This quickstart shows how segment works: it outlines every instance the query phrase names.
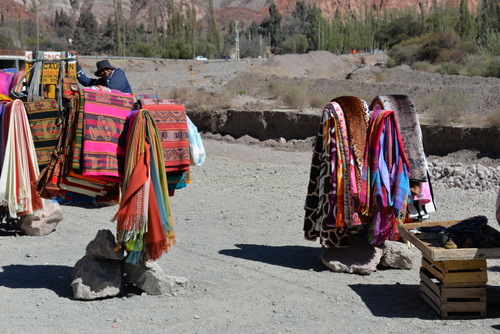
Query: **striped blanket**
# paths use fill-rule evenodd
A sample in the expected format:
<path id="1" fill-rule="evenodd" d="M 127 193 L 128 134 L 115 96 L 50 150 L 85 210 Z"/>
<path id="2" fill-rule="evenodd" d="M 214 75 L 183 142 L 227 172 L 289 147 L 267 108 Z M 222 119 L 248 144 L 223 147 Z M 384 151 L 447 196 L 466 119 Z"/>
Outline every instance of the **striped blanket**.
<path id="1" fill-rule="evenodd" d="M 43 100 L 28 102 L 24 102 L 34 143 L 35 146 L 37 159 L 40 171 L 51 161 L 52 154 L 57 144 L 61 130 L 59 120 L 59 108 L 56 99 L 45 99 Z"/>
<path id="2" fill-rule="evenodd" d="M 125 155 L 125 148 L 119 145 L 120 138 L 123 134 L 125 121 L 133 106 L 134 101 L 132 95 L 123 93 L 98 91 L 91 89 L 83 89 L 84 99 L 84 112 L 83 117 L 84 123 L 82 175 L 95 178 L 99 180 L 119 182 L 123 179 L 123 172 L 122 168 Z"/>
<path id="3" fill-rule="evenodd" d="M 153 116 L 157 126 L 162 144 L 162 148 L 163 152 L 165 169 L 167 173 L 172 171 L 177 172 L 188 171 L 190 163 L 189 143 L 188 138 L 188 127 L 185 106 L 181 100 L 169 99 L 139 99 L 140 107 L 149 111 Z"/>

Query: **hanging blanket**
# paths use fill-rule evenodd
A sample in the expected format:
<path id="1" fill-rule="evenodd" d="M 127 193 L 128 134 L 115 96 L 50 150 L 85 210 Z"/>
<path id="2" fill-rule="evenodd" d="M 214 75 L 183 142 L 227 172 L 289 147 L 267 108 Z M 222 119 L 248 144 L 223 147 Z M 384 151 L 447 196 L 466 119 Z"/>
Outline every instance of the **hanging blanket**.
<path id="1" fill-rule="evenodd" d="M 394 110 L 399 127 L 405 150 L 411 169 L 410 182 L 412 193 L 412 201 L 408 204 L 409 217 L 419 221 L 429 218 L 429 214 L 436 211 L 435 203 L 428 171 L 427 163 L 423 143 L 423 138 L 416 109 L 407 95 L 384 95 L 376 97 L 371 103 L 370 109 L 377 110 Z"/>
<path id="2" fill-rule="evenodd" d="M 164 170 L 161 143 L 156 126 L 151 114 L 146 110 L 139 110 L 132 113 L 128 120 L 130 124 L 130 130 L 127 134 L 124 179 L 122 185 L 122 191 L 123 195 L 119 209 L 113 220 L 117 222 L 117 235 L 118 247 L 124 247 L 128 252 L 125 262 L 136 264 L 158 259 L 175 241 L 172 218 L 169 201 L 167 180 Z"/>
<path id="3" fill-rule="evenodd" d="M 30 214 L 43 207 L 43 203 L 40 197 L 36 195 L 36 191 L 31 186 L 31 182 L 35 181 L 38 177 L 39 173 L 33 141 L 25 108 L 21 100 L 15 100 L 5 105 L 0 118 L 2 122 L 0 126 L 2 130 L 0 134 L 0 144 L 2 144 L 2 166 L 0 172 L 0 206 L 6 206 L 9 218 L 16 218 L 26 214 Z"/>
<path id="4" fill-rule="evenodd" d="M 393 240 L 399 237 L 397 225 L 403 222 L 406 216 L 407 203 L 410 195 L 409 182 L 410 167 L 406 157 L 403 144 L 395 116 L 393 111 L 379 110 L 374 110 L 371 116 L 366 142 L 364 158 L 360 200 L 364 213 L 373 218 L 370 228 L 370 242 L 375 245 L 382 245 L 386 239 Z"/>
<path id="5" fill-rule="evenodd" d="M 132 95 L 123 93 L 97 91 L 92 89 L 83 89 L 84 99 L 84 113 L 83 115 L 84 125 L 82 175 L 95 178 L 99 180 L 118 182 L 122 180 L 123 176 L 123 171 L 119 168 L 123 165 L 123 161 L 125 154 L 124 147 L 119 147 L 119 140 L 123 133 L 125 121 L 133 106 L 134 101 Z"/>
<path id="6" fill-rule="evenodd" d="M 397 120 L 407 156 L 411 167 L 411 172 L 410 179 L 417 181 L 427 181 L 427 165 L 423 143 L 423 138 L 416 110 L 414 105 L 406 95 L 382 95 L 376 97 L 370 105 L 370 109 L 387 110 L 393 110 Z"/>
<path id="7" fill-rule="evenodd" d="M 24 102 L 24 103 L 28 117 L 34 143 L 36 150 L 37 159 L 40 171 L 50 162 L 54 150 L 57 144 L 61 129 L 59 119 L 59 108 L 56 99 L 45 99 L 40 101 Z"/>
<path id="8" fill-rule="evenodd" d="M 185 107 L 181 100 L 151 99 L 141 99 L 139 101 L 141 108 L 149 110 L 153 116 L 157 126 L 162 143 L 165 169 L 167 173 L 171 171 L 180 172 L 189 170 L 190 161 L 190 157 L 188 135 L 188 127 Z"/>

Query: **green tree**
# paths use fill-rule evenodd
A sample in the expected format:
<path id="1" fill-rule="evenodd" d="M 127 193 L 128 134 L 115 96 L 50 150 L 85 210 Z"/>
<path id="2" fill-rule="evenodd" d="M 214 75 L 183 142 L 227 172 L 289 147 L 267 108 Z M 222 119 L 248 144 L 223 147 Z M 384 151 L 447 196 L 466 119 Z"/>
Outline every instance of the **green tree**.
<path id="1" fill-rule="evenodd" d="M 81 11 L 81 13 L 76 25 L 73 42 L 74 48 L 80 53 L 87 54 L 91 54 L 100 48 L 99 27 L 98 23 L 94 16 L 92 12 L 88 10 Z"/>
<path id="2" fill-rule="evenodd" d="M 285 40 L 282 44 L 282 48 L 284 53 L 305 53 L 308 49 L 309 48 L 308 41 L 306 36 L 302 34 L 296 34 Z"/>
<path id="3" fill-rule="evenodd" d="M 213 4 L 213 0 L 209 0 L 209 10 L 207 42 L 211 44 L 211 48 L 212 52 L 209 53 L 209 56 L 215 56 L 218 58 L 220 57 L 220 53 L 222 49 L 222 42 L 220 29 L 218 27 L 215 18 L 214 8 Z"/>
<path id="4" fill-rule="evenodd" d="M 60 37 L 64 38 L 67 40 L 72 35 L 73 29 L 70 18 L 69 17 L 63 10 L 59 10 L 61 11 L 56 10 L 53 26 L 57 36 Z"/>
<path id="5" fill-rule="evenodd" d="M 272 48 L 274 53 L 280 53 L 280 49 L 284 36 L 281 24 L 283 19 L 276 6 L 273 2 L 269 8 L 269 12 L 270 16 L 262 21 L 261 27 L 265 33 L 269 36 L 271 48 Z"/>

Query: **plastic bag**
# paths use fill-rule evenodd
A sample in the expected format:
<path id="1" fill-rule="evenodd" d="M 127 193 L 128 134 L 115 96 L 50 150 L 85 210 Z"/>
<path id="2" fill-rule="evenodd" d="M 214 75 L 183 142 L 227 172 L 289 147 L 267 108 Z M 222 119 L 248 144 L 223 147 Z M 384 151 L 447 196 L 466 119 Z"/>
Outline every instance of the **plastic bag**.
<path id="1" fill-rule="evenodd" d="M 191 165 L 201 165 L 205 162 L 206 154 L 202 141 L 201 137 L 196 126 L 190 119 L 188 116 L 186 116 L 188 125 L 188 136 L 190 151 L 190 157 Z"/>

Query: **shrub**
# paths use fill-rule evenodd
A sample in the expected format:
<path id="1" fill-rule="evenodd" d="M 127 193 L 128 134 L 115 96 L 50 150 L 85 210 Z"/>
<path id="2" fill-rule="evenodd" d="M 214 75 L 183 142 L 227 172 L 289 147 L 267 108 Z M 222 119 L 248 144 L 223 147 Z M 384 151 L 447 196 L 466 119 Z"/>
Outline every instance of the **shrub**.
<path id="1" fill-rule="evenodd" d="M 500 108 L 496 108 L 496 110 L 493 110 L 488 113 L 485 119 L 488 125 L 492 127 L 495 127 L 500 128 Z"/>
<path id="2" fill-rule="evenodd" d="M 422 106 L 424 110 L 430 112 L 436 124 L 441 125 L 449 125 L 453 123 L 458 123 L 462 118 L 466 108 L 465 104 L 467 97 L 462 94 L 454 94 L 448 91 L 441 92 L 432 94 L 422 99 Z"/>
<path id="3" fill-rule="evenodd" d="M 280 85 L 275 82 L 271 82 L 268 86 L 268 88 L 272 96 L 272 98 L 277 99 L 281 94 L 283 87 Z"/>
<path id="4" fill-rule="evenodd" d="M 468 54 L 466 51 L 454 49 L 455 50 L 445 49 L 441 49 L 438 56 L 437 61 L 440 62 L 453 62 L 459 64 L 465 64 L 468 56 Z"/>
<path id="5" fill-rule="evenodd" d="M 388 52 L 388 56 L 395 61 L 396 65 L 405 64 L 411 64 L 418 60 L 418 54 L 420 47 L 421 42 L 421 38 L 413 38 L 402 42 L 392 47 Z"/>
<path id="6" fill-rule="evenodd" d="M 323 108 L 330 100 L 327 95 L 323 93 L 316 92 L 311 94 L 310 93 L 309 102 L 310 106 L 314 108 Z"/>
<path id="7" fill-rule="evenodd" d="M 386 82 L 388 78 L 386 72 L 382 71 L 382 72 L 377 73 L 374 79 L 377 82 Z"/>
<path id="8" fill-rule="evenodd" d="M 487 53 L 482 53 L 484 54 L 470 56 L 468 57 L 462 74 L 470 76 L 498 77 L 500 78 L 500 56 L 493 56 Z"/>
<path id="9" fill-rule="evenodd" d="M 411 65 L 411 67 L 413 70 L 422 71 L 430 73 L 434 73 L 434 68 L 432 64 L 426 61 L 417 61 Z"/>
<path id="10" fill-rule="evenodd" d="M 440 64 L 439 65 L 436 71 L 441 74 L 449 74 L 456 75 L 460 74 L 460 71 L 462 67 L 458 64 L 454 62 L 444 62 Z"/>
<path id="11" fill-rule="evenodd" d="M 290 107 L 294 109 L 302 109 L 306 105 L 307 95 L 307 90 L 302 87 L 294 86 L 290 86 L 283 89 L 282 99 L 285 104 Z"/>

